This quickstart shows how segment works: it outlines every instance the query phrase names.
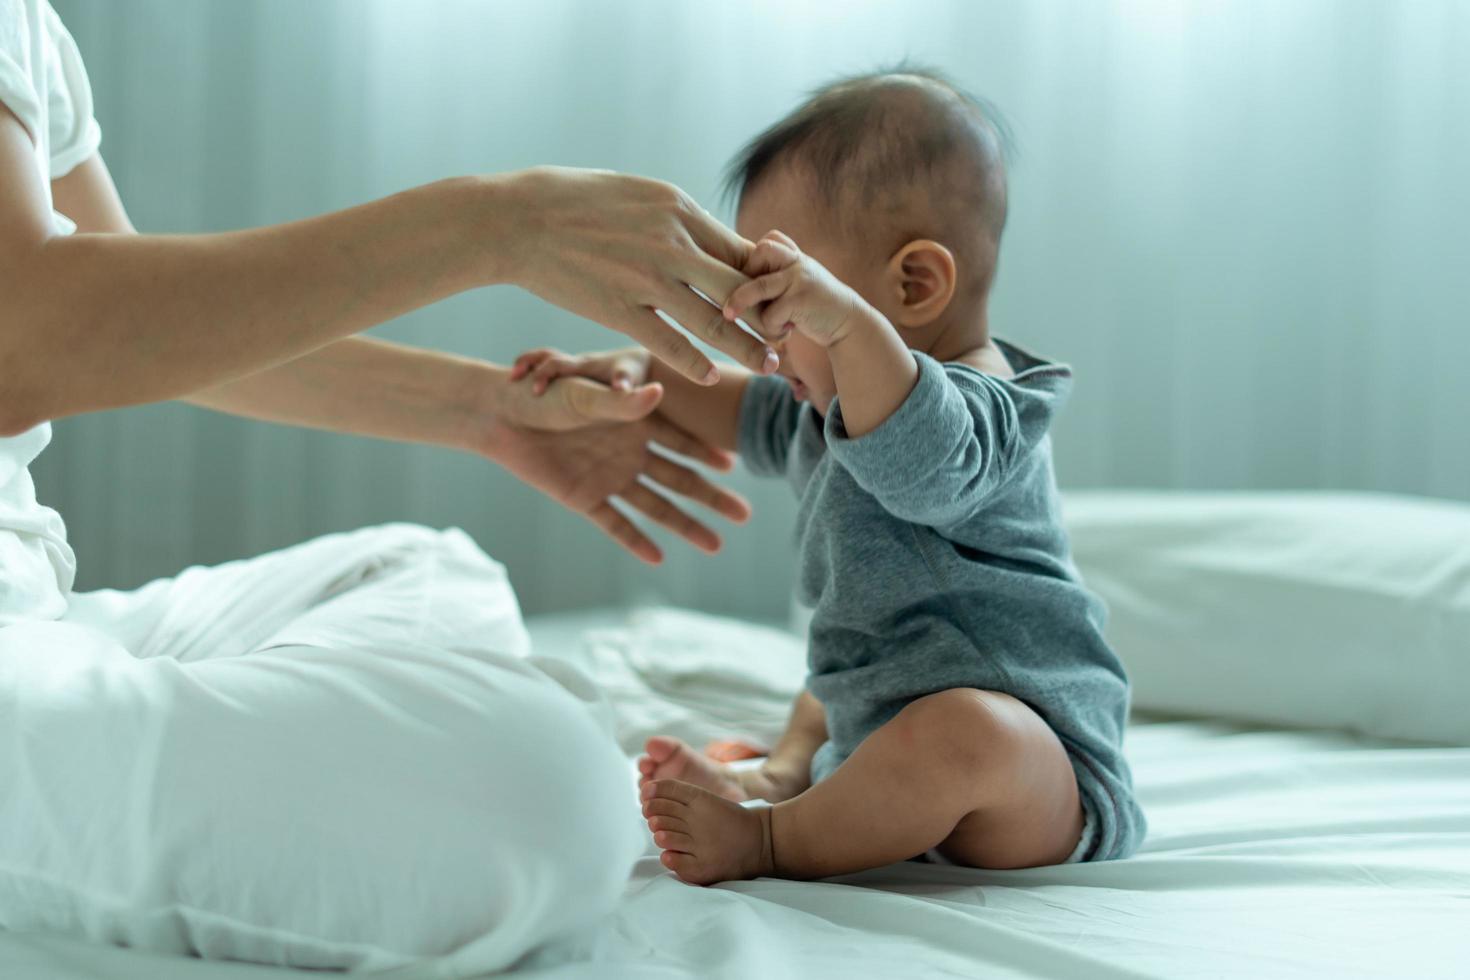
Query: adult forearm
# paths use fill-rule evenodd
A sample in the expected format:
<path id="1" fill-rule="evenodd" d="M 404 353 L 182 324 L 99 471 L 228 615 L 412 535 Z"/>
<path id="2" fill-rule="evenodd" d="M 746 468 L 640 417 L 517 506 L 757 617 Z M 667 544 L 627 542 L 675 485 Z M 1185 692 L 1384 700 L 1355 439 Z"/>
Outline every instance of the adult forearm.
<path id="1" fill-rule="evenodd" d="M 513 211 L 494 199 L 505 190 L 496 178 L 462 178 L 425 186 L 349 210 L 271 228 L 214 235 L 176 236 L 82 235 L 50 238 L 36 247 L 9 255 L 0 283 L 7 299 L 0 309 L 0 399 L 7 429 L 69 414 L 182 396 L 282 364 L 348 335 L 454 293 L 505 277 L 500 250 Z"/>
<path id="2" fill-rule="evenodd" d="M 341 339 L 299 359 L 188 395 L 187 401 L 213 410 L 279 423 L 485 453 L 492 451 L 494 427 L 498 419 L 497 394 L 502 391 L 507 369 L 473 359 L 361 337 Z"/>

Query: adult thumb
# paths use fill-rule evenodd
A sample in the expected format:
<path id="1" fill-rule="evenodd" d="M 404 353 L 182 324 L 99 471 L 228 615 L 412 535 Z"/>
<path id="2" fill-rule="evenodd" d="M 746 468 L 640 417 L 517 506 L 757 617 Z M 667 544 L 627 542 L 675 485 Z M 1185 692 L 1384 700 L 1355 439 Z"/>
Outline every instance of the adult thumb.
<path id="1" fill-rule="evenodd" d="M 570 400 L 576 413 L 588 422 L 627 422 L 642 419 L 654 411 L 663 397 L 663 386 L 656 383 L 647 384 L 628 390 L 617 390 L 602 384 L 584 379 L 562 379 L 562 383 L 571 385 Z"/>

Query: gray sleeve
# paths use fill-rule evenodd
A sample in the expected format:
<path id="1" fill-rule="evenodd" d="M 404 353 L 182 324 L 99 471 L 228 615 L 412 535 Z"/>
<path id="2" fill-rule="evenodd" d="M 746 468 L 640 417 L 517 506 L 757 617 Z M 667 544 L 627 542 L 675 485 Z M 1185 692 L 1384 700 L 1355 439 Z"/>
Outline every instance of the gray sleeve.
<path id="1" fill-rule="evenodd" d="M 953 379 L 938 362 L 916 351 L 919 376 L 915 388 L 895 412 L 878 427 L 858 438 L 848 438 L 836 401 L 827 416 L 826 439 L 830 452 L 861 486 L 899 519 L 936 528 L 954 526 L 972 515 L 1003 482 L 1017 448 L 1018 412 L 1003 386 L 977 374 Z"/>
<path id="2" fill-rule="evenodd" d="M 790 448 L 799 422 L 801 405 L 794 397 L 787 382 L 775 376 L 752 376 L 747 383 L 740 406 L 737 440 L 737 452 L 750 470 L 758 476 L 780 476 L 785 474 Z"/>

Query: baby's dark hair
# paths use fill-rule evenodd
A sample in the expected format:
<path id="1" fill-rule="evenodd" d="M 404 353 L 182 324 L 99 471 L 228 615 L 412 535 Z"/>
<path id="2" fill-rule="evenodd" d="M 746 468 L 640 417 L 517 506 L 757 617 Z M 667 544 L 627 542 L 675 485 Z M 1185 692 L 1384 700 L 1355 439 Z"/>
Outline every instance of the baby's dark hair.
<path id="1" fill-rule="evenodd" d="M 962 256 L 981 289 L 988 289 L 1007 212 L 1006 162 L 1012 142 L 999 112 L 934 69 L 903 63 L 891 68 L 838 79 L 814 91 L 802 105 L 748 142 L 727 167 L 724 192 L 739 203 L 768 176 L 785 166 L 793 166 L 809 180 L 843 235 L 878 233 L 894 248 L 913 238 L 945 235 Z M 915 215 L 915 191 L 928 192 Z"/>

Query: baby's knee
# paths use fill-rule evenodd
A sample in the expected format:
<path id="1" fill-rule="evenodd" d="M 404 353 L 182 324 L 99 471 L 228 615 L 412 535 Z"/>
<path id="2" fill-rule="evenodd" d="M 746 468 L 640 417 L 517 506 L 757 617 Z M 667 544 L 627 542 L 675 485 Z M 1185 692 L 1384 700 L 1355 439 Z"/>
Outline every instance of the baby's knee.
<path id="1" fill-rule="evenodd" d="M 971 688 L 954 688 L 919 698 L 907 705 L 891 723 L 900 741 L 916 750 L 962 766 L 1001 765 L 1019 753 L 1024 726 L 1015 709 L 1025 707 L 1006 694 Z"/>

